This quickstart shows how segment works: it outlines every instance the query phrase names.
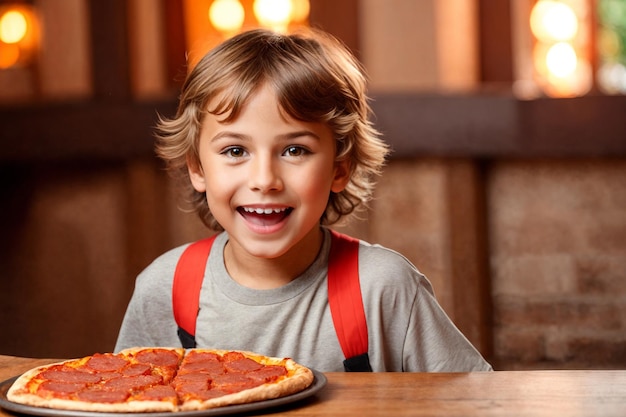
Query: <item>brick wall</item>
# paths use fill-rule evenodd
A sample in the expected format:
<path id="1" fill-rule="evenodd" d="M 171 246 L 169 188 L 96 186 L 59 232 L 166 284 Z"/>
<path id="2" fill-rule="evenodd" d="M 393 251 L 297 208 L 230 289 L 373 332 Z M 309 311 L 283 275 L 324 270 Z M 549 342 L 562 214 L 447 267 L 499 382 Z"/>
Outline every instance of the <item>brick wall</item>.
<path id="1" fill-rule="evenodd" d="M 626 368 L 626 160 L 599 160 L 579 159 L 575 160 L 502 160 L 487 163 L 483 175 L 486 198 L 486 222 L 488 270 L 493 308 L 486 328 L 494 346 L 483 345 L 482 350 L 499 369 L 568 368 Z M 451 252 L 450 239 L 458 232 L 450 222 L 451 205 L 463 204 L 451 191 L 450 167 L 457 162 L 446 159 L 421 159 L 395 160 L 389 164 L 377 189 L 371 212 L 366 221 L 353 223 L 347 230 L 360 237 L 395 249 L 406 255 L 432 282 L 440 303 L 458 326 L 463 318 L 458 310 L 456 293 L 467 291 L 464 281 L 451 277 L 454 264 L 459 262 Z M 466 329 L 462 329 L 475 344 L 479 343 Z"/>
<path id="2" fill-rule="evenodd" d="M 577 160 L 573 161 L 534 161 L 500 162 L 493 164 L 488 183 L 488 195 L 491 269 L 494 312 L 494 356 L 500 366 L 510 368 L 547 367 L 626 368 L 626 161 Z"/>

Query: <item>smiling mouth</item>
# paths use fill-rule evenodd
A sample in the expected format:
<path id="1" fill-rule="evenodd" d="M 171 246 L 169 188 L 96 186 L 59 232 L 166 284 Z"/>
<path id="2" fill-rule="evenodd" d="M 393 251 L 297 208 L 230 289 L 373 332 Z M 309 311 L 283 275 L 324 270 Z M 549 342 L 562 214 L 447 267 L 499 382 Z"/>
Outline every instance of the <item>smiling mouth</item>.
<path id="1" fill-rule="evenodd" d="M 294 210 L 290 207 L 278 208 L 266 208 L 244 207 L 238 207 L 237 210 L 244 219 L 256 225 L 265 226 L 269 226 L 277 224 L 284 220 Z"/>

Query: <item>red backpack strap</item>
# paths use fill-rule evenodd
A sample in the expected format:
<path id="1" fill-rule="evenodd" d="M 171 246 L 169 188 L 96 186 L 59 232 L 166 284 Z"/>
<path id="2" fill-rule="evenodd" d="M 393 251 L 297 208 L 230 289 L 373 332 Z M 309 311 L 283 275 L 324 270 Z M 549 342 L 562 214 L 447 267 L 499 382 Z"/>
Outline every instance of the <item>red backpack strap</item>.
<path id="1" fill-rule="evenodd" d="M 345 357 L 344 366 L 347 371 L 372 371 L 369 361 L 368 352 L 368 334 L 367 325 L 361 292 L 358 268 L 358 257 L 359 241 L 353 238 L 331 230 L 331 248 L 329 256 L 328 273 L 328 292 L 329 304 L 336 332 Z"/>
<path id="2" fill-rule="evenodd" d="M 195 347 L 195 340 L 196 324 L 199 307 L 199 297 L 208 258 L 211 248 L 216 236 L 214 236 L 194 242 L 187 247 L 182 254 L 177 264 L 173 281 L 172 296 L 174 318 L 178 326 L 178 333 L 184 348 L 191 348 Z"/>
<path id="3" fill-rule="evenodd" d="M 329 255 L 328 278 L 328 291 L 329 303 L 337 336 L 345 356 L 344 366 L 347 371 L 372 371 L 368 355 L 368 333 L 361 293 L 358 269 L 358 240 L 331 230 L 331 250 Z M 178 334 L 184 348 L 192 348 L 196 346 L 195 339 L 196 324 L 199 307 L 199 297 L 208 258 L 215 236 L 192 243 L 187 247 L 179 259 L 175 272 L 172 291 L 174 316 L 178 327 Z"/>

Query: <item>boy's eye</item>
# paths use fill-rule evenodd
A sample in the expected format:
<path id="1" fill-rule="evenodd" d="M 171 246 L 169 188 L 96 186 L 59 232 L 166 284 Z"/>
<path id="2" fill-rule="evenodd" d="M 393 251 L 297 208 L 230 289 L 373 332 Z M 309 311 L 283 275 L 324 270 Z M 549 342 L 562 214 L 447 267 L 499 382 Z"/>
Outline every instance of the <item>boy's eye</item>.
<path id="1" fill-rule="evenodd" d="M 243 148 L 239 147 L 231 147 L 224 150 L 223 153 L 227 156 L 235 158 L 241 157 L 245 155 L 245 151 Z"/>
<path id="2" fill-rule="evenodd" d="M 303 148 L 299 146 L 291 146 L 287 148 L 286 148 L 284 152 L 284 155 L 289 156 L 300 156 L 304 155 L 307 151 Z"/>

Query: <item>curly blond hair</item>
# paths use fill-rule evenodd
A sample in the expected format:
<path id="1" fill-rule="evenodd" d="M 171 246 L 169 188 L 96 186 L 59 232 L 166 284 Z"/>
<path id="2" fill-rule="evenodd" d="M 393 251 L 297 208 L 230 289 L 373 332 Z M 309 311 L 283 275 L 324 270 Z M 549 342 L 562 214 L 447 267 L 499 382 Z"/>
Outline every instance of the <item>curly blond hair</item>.
<path id="1" fill-rule="evenodd" d="M 350 181 L 344 190 L 338 193 L 331 192 L 325 212 L 320 220 L 321 224 L 331 225 L 369 201 L 372 195 L 376 176 L 380 174 L 389 150 L 370 121 L 371 111 L 366 93 L 366 79 L 362 67 L 345 46 L 332 36 L 313 29 L 295 34 L 285 35 L 262 29 L 257 29 L 242 33 L 224 42 L 205 55 L 189 73 L 182 87 L 177 114 L 171 119 L 160 117 L 157 127 L 157 153 L 166 163 L 171 174 L 180 181 L 183 194 L 205 224 L 213 230 L 222 230 L 210 211 L 204 194 L 194 189 L 189 178 L 188 164 L 199 164 L 199 139 L 202 120 L 207 113 L 226 116 L 225 121 L 234 121 L 251 96 L 264 84 L 272 85 L 282 109 L 294 119 L 310 122 L 321 122 L 330 127 L 336 140 L 336 161 L 348 160 L 350 167 Z M 216 97 L 220 99 L 212 109 L 207 107 Z"/>

